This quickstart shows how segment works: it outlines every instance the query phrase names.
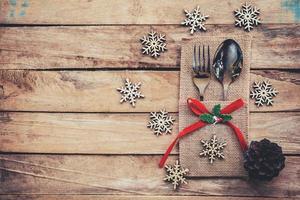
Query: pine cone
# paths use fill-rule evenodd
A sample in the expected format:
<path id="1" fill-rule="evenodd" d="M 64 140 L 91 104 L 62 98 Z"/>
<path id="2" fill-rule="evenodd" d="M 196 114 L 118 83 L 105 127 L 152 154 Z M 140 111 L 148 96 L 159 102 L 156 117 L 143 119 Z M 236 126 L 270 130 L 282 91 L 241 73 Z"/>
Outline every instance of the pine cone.
<path id="1" fill-rule="evenodd" d="M 244 167 L 248 173 L 250 178 L 261 180 L 265 180 L 269 181 L 273 179 L 274 177 L 278 176 L 280 171 L 285 167 L 285 158 L 282 152 L 282 148 L 275 143 L 270 142 L 268 139 L 264 139 L 260 141 L 252 141 L 249 148 L 244 155 Z"/>

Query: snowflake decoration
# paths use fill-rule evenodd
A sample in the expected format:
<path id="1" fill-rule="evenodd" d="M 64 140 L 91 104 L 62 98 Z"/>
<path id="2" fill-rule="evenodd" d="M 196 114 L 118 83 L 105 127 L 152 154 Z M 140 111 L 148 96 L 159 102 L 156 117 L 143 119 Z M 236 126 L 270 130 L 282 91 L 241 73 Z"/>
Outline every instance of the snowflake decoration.
<path id="1" fill-rule="evenodd" d="M 169 134 L 167 133 L 171 133 L 172 129 L 173 122 L 176 120 L 170 116 L 168 116 L 168 111 L 167 113 L 164 109 L 159 112 L 151 112 L 150 115 L 150 119 L 151 121 L 149 122 L 147 127 L 153 130 L 155 135 L 157 135 L 158 136 L 163 134 L 164 133 Z"/>
<path id="2" fill-rule="evenodd" d="M 175 164 L 171 166 L 170 165 L 166 165 L 165 167 L 167 172 L 166 177 L 164 179 L 165 181 L 172 182 L 173 186 L 173 189 L 176 190 L 182 183 L 187 184 L 186 179 L 184 176 L 189 172 L 189 170 L 182 167 L 180 165 L 178 160 L 176 160 Z"/>
<path id="3" fill-rule="evenodd" d="M 150 55 L 155 58 L 156 58 L 161 55 L 159 54 L 164 51 L 167 50 L 165 42 L 165 35 L 159 34 L 159 36 L 156 32 L 152 31 L 149 33 L 148 34 L 148 38 L 147 36 L 143 36 L 141 39 L 141 42 L 143 46 L 142 49 L 142 53 L 145 54 Z"/>
<path id="4" fill-rule="evenodd" d="M 222 149 L 226 146 L 226 142 L 218 142 L 216 135 L 212 135 L 214 136 L 209 140 L 201 140 L 202 145 L 204 148 L 200 154 L 200 156 L 208 156 L 208 159 L 212 165 L 216 158 L 222 159 L 226 158 L 225 157 L 222 151 L 224 150 Z"/>
<path id="5" fill-rule="evenodd" d="M 205 25 L 204 22 L 209 16 L 207 15 L 202 15 L 200 11 L 200 7 L 198 6 L 191 12 L 187 11 L 189 10 L 184 10 L 186 17 L 186 19 L 180 24 L 191 27 L 190 28 L 190 33 L 193 34 L 198 29 L 199 31 L 204 30 L 202 31 L 206 31 Z"/>
<path id="6" fill-rule="evenodd" d="M 125 80 L 125 87 L 117 88 L 117 92 L 118 90 L 122 95 L 120 102 L 122 103 L 124 102 L 128 102 L 134 107 L 135 107 L 136 99 L 140 98 L 144 98 L 144 95 L 141 94 L 141 92 L 139 92 L 140 86 L 141 88 L 141 83 L 132 83 L 127 77 Z"/>
<path id="7" fill-rule="evenodd" d="M 260 18 L 258 18 L 259 13 L 260 13 L 258 8 L 252 6 L 245 3 L 242 7 L 242 9 L 238 9 L 234 11 L 235 15 L 237 19 L 235 21 L 235 25 L 240 27 L 243 26 L 245 30 L 249 31 L 254 28 L 253 27 L 253 26 L 257 26 L 261 23 Z"/>
<path id="8" fill-rule="evenodd" d="M 255 99 L 255 104 L 259 107 L 264 105 L 262 104 L 266 104 L 268 106 L 273 105 L 273 97 L 275 97 L 278 93 L 278 91 L 274 88 L 272 86 L 268 81 L 265 81 L 261 82 L 254 82 L 252 86 L 253 87 L 253 91 L 250 91 L 250 97 L 253 99 Z"/>

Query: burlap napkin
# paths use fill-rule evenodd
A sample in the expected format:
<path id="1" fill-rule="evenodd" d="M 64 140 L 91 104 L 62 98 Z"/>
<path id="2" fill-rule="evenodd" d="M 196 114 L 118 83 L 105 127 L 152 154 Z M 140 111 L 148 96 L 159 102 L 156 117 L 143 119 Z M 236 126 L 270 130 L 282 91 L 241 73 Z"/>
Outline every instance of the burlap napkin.
<path id="1" fill-rule="evenodd" d="M 251 39 L 244 36 L 204 36 L 189 40 L 182 40 L 181 61 L 180 86 L 179 109 L 179 128 L 180 130 L 200 119 L 192 113 L 187 106 L 186 102 L 189 97 L 198 99 L 199 95 L 197 90 L 192 81 L 192 67 L 193 45 L 210 45 L 211 55 L 211 64 L 213 59 L 214 53 L 219 45 L 226 39 L 233 39 L 238 42 L 243 52 L 244 62 L 243 68 L 239 78 L 229 86 L 227 101 L 222 101 L 222 86 L 212 74 L 212 79 L 204 95 L 205 100 L 204 103 L 210 111 L 214 105 L 219 104 L 223 107 L 235 100 L 241 98 L 246 102 L 246 106 L 231 114 L 233 118 L 232 122 L 244 132 L 246 141 L 248 136 L 249 112 L 248 112 L 249 90 L 250 65 L 251 47 Z M 189 176 L 194 177 L 203 177 L 232 176 L 236 177 L 245 175 L 243 164 L 243 155 L 236 137 L 231 129 L 225 125 L 221 124 L 209 125 L 186 136 L 179 141 L 179 147 L 180 161 L 181 165 L 189 169 Z M 225 157 L 224 161 L 218 159 L 211 165 L 207 157 L 200 157 L 200 153 L 203 148 L 201 144 L 200 139 L 209 140 L 214 134 L 222 141 L 226 141 L 227 145 L 223 150 Z"/>

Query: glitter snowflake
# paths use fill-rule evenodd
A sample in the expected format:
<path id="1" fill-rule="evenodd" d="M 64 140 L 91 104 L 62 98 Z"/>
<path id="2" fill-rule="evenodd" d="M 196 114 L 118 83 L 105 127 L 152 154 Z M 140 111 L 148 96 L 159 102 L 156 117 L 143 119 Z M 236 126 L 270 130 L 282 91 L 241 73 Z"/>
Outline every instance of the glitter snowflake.
<path id="1" fill-rule="evenodd" d="M 192 35 L 195 31 L 199 30 L 200 32 L 201 30 L 206 31 L 205 25 L 204 22 L 209 16 L 207 15 L 202 15 L 200 11 L 200 7 L 198 6 L 191 12 L 187 11 L 189 10 L 184 10 L 186 17 L 186 19 L 180 24 L 191 27 L 190 28 L 190 32 Z"/>
<path id="2" fill-rule="evenodd" d="M 226 158 L 225 157 L 223 153 L 223 149 L 226 145 L 226 142 L 218 142 L 216 135 L 212 135 L 214 136 L 209 140 L 201 140 L 202 145 L 204 148 L 200 154 L 200 156 L 208 157 L 209 160 L 211 164 L 215 161 L 216 158 L 222 159 Z"/>
<path id="3" fill-rule="evenodd" d="M 187 184 L 186 179 L 184 176 L 189 172 L 189 170 L 182 167 L 180 165 L 178 160 L 176 160 L 175 164 L 171 166 L 170 165 L 166 165 L 165 167 L 167 172 L 166 177 L 165 176 L 164 180 L 172 183 L 173 185 L 173 189 L 176 190 L 182 183 Z"/>
<path id="4" fill-rule="evenodd" d="M 159 34 L 159 36 L 156 32 L 152 31 L 149 34 L 148 32 L 148 36 L 144 36 L 141 38 L 141 42 L 143 46 L 142 49 L 142 53 L 145 54 L 150 55 L 155 58 L 156 58 L 161 55 L 159 54 L 164 51 L 167 50 L 165 42 L 165 35 Z"/>
<path id="5" fill-rule="evenodd" d="M 255 104 L 259 107 L 264 105 L 262 104 L 266 104 L 268 106 L 273 105 L 273 97 L 275 97 L 278 93 L 278 91 L 274 88 L 272 86 L 268 81 L 265 81 L 261 82 L 254 82 L 252 86 L 254 90 L 250 91 L 250 97 L 253 99 L 255 99 Z"/>
<path id="6" fill-rule="evenodd" d="M 171 117 L 172 116 L 168 116 L 168 112 L 165 111 L 167 110 L 162 110 L 159 112 L 151 112 L 150 115 L 150 119 L 151 121 L 149 122 L 147 127 L 153 130 L 156 135 L 158 136 L 163 134 L 164 133 L 169 134 L 167 133 L 171 133 L 172 129 L 173 122 L 176 120 Z"/>
<path id="7" fill-rule="evenodd" d="M 254 28 L 253 27 L 253 26 L 257 26 L 261 23 L 260 18 L 258 18 L 259 13 L 260 13 L 258 8 L 252 6 L 245 3 L 242 7 L 242 9 L 239 9 L 235 10 L 235 14 L 236 18 L 235 25 L 240 27 L 243 26 L 245 30 L 249 31 Z"/>
<path id="8" fill-rule="evenodd" d="M 122 95 L 120 102 L 122 103 L 124 102 L 128 102 L 134 107 L 135 107 L 136 99 L 140 98 L 144 98 L 144 95 L 141 94 L 141 92 L 139 92 L 140 86 L 141 88 L 141 83 L 132 83 L 127 77 L 125 80 L 125 87 L 117 88 L 117 89 Z"/>

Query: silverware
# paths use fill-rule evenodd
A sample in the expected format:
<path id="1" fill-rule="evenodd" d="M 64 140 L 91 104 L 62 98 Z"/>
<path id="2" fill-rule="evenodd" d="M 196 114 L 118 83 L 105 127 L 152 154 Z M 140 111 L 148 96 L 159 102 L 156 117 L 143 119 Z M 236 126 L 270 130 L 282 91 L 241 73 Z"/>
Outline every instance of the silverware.
<path id="1" fill-rule="evenodd" d="M 242 51 L 238 43 L 235 41 L 231 39 L 227 39 L 220 44 L 215 54 L 213 61 L 213 66 L 212 66 L 215 76 L 218 80 L 223 86 L 223 100 L 227 100 L 228 89 L 231 83 L 233 83 L 239 76 L 241 72 L 243 65 L 243 56 Z"/>
<path id="2" fill-rule="evenodd" d="M 195 44 L 194 49 L 193 58 L 193 62 L 192 67 L 194 72 L 193 77 L 193 81 L 196 86 L 199 90 L 200 100 L 204 100 L 204 93 L 211 79 L 210 67 L 210 48 L 209 46 L 205 47 L 204 45 L 202 45 L 202 49 L 200 44 L 198 47 Z"/>

